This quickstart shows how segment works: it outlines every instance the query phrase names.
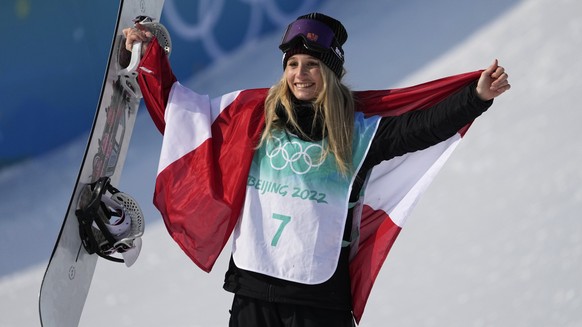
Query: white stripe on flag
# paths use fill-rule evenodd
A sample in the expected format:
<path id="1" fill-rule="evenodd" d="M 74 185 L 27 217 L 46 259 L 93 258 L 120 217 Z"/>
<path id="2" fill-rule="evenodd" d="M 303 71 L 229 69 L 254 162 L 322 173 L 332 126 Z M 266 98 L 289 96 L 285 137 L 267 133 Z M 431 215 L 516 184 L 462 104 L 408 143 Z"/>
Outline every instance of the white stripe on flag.
<path id="1" fill-rule="evenodd" d="M 218 98 L 212 100 L 212 106 L 208 95 L 200 95 L 177 82 L 172 87 L 164 117 L 166 125 L 158 169 L 158 174 L 172 163 L 198 147 L 198 146 L 211 137 L 211 124 L 221 111 L 236 99 L 240 91 L 230 93 Z"/>
<path id="2" fill-rule="evenodd" d="M 373 168 L 366 192 L 365 201 L 367 205 L 376 210 L 380 209 L 387 213 L 394 223 L 402 228 L 410 212 L 414 207 L 422 194 L 430 184 L 460 141 L 461 137 L 458 133 L 449 139 L 423 150 L 406 154 L 381 163 Z"/>

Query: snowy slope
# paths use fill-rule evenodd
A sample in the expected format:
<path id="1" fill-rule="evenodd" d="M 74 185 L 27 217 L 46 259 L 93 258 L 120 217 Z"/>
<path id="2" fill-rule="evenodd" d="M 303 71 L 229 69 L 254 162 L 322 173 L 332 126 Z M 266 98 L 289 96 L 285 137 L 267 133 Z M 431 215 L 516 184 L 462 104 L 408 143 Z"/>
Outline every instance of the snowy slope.
<path id="1" fill-rule="evenodd" d="M 323 10 L 344 22 L 351 36 L 346 47 L 349 84 L 355 89 L 384 88 L 410 85 L 447 75 L 485 67 L 496 57 L 509 71 L 513 89 L 495 102 L 494 107 L 477 121 L 413 213 L 390 254 L 370 298 L 361 326 L 582 326 L 582 171 L 582 138 L 577 135 L 582 115 L 576 101 L 582 86 L 579 52 L 582 47 L 582 3 L 572 0 L 474 1 L 450 0 L 434 2 L 410 1 L 346 1 L 333 1 Z M 231 295 L 220 289 L 229 251 L 225 251 L 211 274 L 204 274 L 191 263 L 168 236 L 151 202 L 160 138 L 146 115 L 140 115 L 120 188 L 139 200 L 148 218 L 141 257 L 132 269 L 100 260 L 80 326 L 226 326 Z M 0 171 L 0 327 L 38 326 L 37 295 L 42 275 L 62 219 L 86 141 L 84 137 L 55 152 L 31 162 Z M 276 50 L 279 34 L 256 43 L 189 82 L 193 88 L 214 95 L 240 88 L 271 85 L 281 74 L 280 55 Z"/>

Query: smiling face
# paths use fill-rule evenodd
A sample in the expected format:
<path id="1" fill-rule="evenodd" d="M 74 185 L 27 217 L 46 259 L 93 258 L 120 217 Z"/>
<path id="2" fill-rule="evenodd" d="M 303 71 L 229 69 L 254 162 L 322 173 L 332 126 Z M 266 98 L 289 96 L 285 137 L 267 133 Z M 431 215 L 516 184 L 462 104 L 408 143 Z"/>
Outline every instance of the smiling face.
<path id="1" fill-rule="evenodd" d="M 317 58 L 304 54 L 296 54 L 288 59 L 285 69 L 285 77 L 289 88 L 295 97 L 299 100 L 311 101 L 317 98 L 323 87 L 323 81 L 320 69 L 321 62 Z"/>

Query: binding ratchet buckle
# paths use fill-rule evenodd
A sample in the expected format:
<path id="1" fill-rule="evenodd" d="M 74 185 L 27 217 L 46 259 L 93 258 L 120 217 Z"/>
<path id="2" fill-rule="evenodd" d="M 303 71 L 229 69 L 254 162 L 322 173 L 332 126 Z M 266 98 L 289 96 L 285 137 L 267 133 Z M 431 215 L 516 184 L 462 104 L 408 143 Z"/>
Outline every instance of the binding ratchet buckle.
<path id="1" fill-rule="evenodd" d="M 141 237 L 144 231 L 145 224 L 142 212 L 136 201 L 128 195 L 121 192 L 111 185 L 109 177 L 103 177 L 95 182 L 85 186 L 80 194 L 78 207 L 75 213 L 79 222 L 79 232 L 84 247 L 90 255 L 94 253 L 108 260 L 119 262 L 123 262 L 129 267 L 136 261 L 141 249 Z M 121 254 L 122 258 L 114 257 L 115 252 Z"/>

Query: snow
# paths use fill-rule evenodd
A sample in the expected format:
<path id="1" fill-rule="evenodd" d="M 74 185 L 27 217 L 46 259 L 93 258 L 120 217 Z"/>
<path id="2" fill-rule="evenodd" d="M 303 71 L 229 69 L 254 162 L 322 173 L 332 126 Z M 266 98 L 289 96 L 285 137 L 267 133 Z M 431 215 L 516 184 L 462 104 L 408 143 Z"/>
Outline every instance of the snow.
<path id="1" fill-rule="evenodd" d="M 321 10 L 340 19 L 350 32 L 347 49 L 348 83 L 355 89 L 386 88 L 410 85 L 461 72 L 484 68 L 497 57 L 509 72 L 513 89 L 495 101 L 493 108 L 478 119 L 410 217 L 381 271 L 360 326 L 582 326 L 582 170 L 582 138 L 577 135 L 582 116 L 575 99 L 582 88 L 580 52 L 582 45 L 582 3 L 574 0 L 470 1 L 346 1 L 331 1 Z M 151 201 L 161 139 L 147 115 L 139 115 L 120 188 L 138 199 L 148 219 L 141 256 L 132 268 L 100 260 L 81 321 L 80 326 L 227 326 L 231 295 L 221 289 L 229 251 L 225 250 L 211 274 L 201 272 L 169 237 Z M 86 142 L 85 136 L 47 155 L 0 171 L 0 327 L 39 326 L 37 298 L 41 280 L 65 212 Z M 280 54 L 276 50 L 279 33 L 250 45 L 232 57 L 223 60 L 188 83 L 197 90 L 214 95 L 241 88 L 272 85 L 281 74 Z"/>

